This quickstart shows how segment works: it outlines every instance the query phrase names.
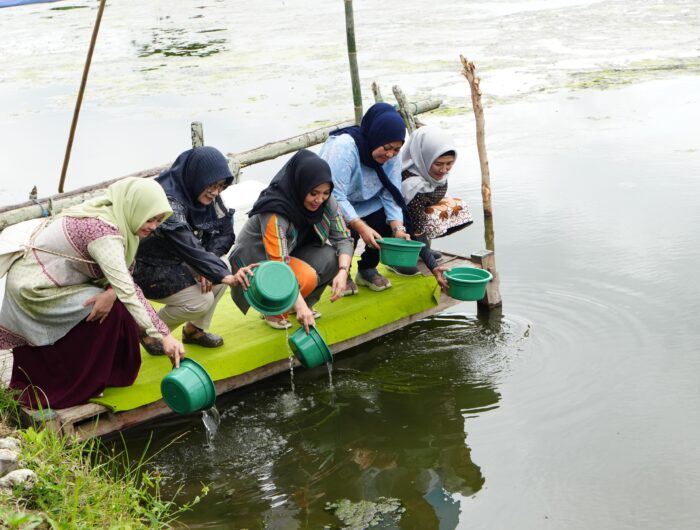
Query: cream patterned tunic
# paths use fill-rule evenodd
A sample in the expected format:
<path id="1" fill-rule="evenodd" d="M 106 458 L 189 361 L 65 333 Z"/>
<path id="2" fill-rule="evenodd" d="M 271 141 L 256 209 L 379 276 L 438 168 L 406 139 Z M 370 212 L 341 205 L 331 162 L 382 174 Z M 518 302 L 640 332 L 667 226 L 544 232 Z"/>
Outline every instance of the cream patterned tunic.
<path id="1" fill-rule="evenodd" d="M 60 217 L 51 222 L 38 233 L 30 250 L 19 260 L 13 264 L 7 275 L 5 296 L 0 313 L 0 348 L 11 348 L 23 345 L 42 346 L 55 343 L 90 313 L 92 306 L 83 307 L 86 300 L 104 291 L 106 285 L 111 285 L 117 297 L 125 306 L 144 334 L 159 339 L 169 331 L 134 282 L 125 260 L 124 242 L 117 228 L 100 219 Z"/>

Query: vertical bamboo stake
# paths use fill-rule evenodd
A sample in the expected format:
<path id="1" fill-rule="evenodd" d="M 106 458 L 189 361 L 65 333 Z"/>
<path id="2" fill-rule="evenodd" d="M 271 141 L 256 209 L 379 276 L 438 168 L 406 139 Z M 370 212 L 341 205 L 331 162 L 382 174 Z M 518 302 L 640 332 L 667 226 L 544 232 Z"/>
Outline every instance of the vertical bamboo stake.
<path id="1" fill-rule="evenodd" d="M 191 122 L 191 139 L 193 148 L 201 147 L 204 145 L 203 126 L 201 122 Z"/>
<path id="2" fill-rule="evenodd" d="M 79 115 L 92 57 L 106 1 L 107 0 L 100 0 L 100 3 L 94 27 L 84 68 L 78 96 L 75 107 L 71 126 L 58 188 L 58 193 L 63 193 L 65 178 L 72 148 L 73 141 Z"/>
<path id="3" fill-rule="evenodd" d="M 375 102 L 376 103 L 383 102 L 384 100 L 379 86 L 376 82 L 373 82 L 371 86 Z"/>
<path id="4" fill-rule="evenodd" d="M 361 89 L 360 84 L 354 29 L 354 20 L 352 0 L 344 0 L 345 6 L 346 31 L 348 54 L 351 77 L 355 118 L 356 124 L 360 124 L 363 115 Z"/>
<path id="5" fill-rule="evenodd" d="M 393 85 L 392 90 L 399 106 L 398 110 L 406 125 L 409 134 L 415 131 L 417 127 L 413 113 L 410 110 L 409 104 L 403 92 L 398 85 Z"/>
<path id="6" fill-rule="evenodd" d="M 485 133 L 483 108 L 481 101 L 480 78 L 475 76 L 475 65 L 467 60 L 464 56 L 459 55 L 463 66 L 463 74 L 468 81 L 470 86 L 473 110 L 476 122 L 476 134 L 478 154 L 480 162 L 482 186 L 482 197 L 484 214 L 485 218 L 492 217 L 493 213 L 492 209 L 491 196 L 490 177 L 488 161 L 485 144 Z"/>

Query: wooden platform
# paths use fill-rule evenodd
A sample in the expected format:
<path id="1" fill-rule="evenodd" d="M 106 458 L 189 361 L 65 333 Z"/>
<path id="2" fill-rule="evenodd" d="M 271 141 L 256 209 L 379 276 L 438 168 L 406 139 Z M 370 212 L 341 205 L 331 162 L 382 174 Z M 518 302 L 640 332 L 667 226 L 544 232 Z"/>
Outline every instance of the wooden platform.
<path id="1" fill-rule="evenodd" d="M 105 435 L 126 429 L 173 413 L 162 399 L 154 403 L 131 410 L 113 413 L 106 406 L 90 403 L 63 409 L 38 411 L 29 409 L 22 409 L 23 419 L 27 424 L 40 423 L 53 430 L 83 439 L 88 437 Z M 439 304 L 428 310 L 416 313 L 347 340 L 330 345 L 333 355 L 401 328 L 411 323 L 442 311 L 449 307 L 463 302 L 453 299 L 442 293 Z M 289 370 L 289 361 L 286 359 L 270 363 L 240 375 L 215 381 L 217 396 L 233 391 L 241 387 Z M 469 258 L 445 253 L 441 264 L 451 268 L 457 266 L 471 266 L 488 269 L 491 252 L 486 251 L 479 254 L 474 254 Z M 498 279 L 496 275 L 487 289 L 487 297 L 479 303 L 485 306 L 492 305 L 500 305 L 500 298 L 496 302 L 493 298 L 498 292 Z M 3 380 L 9 380 L 12 357 L 9 352 L 1 352 L 0 357 L 0 370 L 3 374 Z M 424 275 L 431 275 L 421 262 L 420 267 Z M 387 303 L 392 299 L 387 296 Z M 300 365 L 295 359 L 295 366 Z"/>

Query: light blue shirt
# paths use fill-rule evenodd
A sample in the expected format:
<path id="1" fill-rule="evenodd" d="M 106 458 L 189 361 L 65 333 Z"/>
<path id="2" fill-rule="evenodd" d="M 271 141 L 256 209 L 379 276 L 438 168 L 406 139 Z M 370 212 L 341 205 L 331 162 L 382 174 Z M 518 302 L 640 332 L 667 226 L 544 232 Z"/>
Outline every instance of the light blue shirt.
<path id="1" fill-rule="evenodd" d="M 349 222 L 359 217 L 364 217 L 383 208 L 388 221 L 398 221 L 403 223 L 403 214 L 401 209 L 396 203 L 388 190 L 383 187 L 375 170 L 362 164 L 357 147 L 352 137 L 347 134 L 329 137 L 320 149 L 319 154 L 330 165 L 334 187 L 333 192 L 345 221 Z M 389 160 L 382 166 L 389 180 L 400 190 L 401 186 L 401 169 L 400 156 Z"/>

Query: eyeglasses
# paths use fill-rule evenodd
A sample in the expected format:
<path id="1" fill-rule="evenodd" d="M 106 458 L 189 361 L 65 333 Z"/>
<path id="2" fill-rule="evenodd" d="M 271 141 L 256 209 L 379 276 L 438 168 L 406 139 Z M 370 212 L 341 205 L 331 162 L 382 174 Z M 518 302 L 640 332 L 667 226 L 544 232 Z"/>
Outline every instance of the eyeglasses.
<path id="1" fill-rule="evenodd" d="M 228 186 L 226 182 L 227 181 L 221 181 L 216 183 L 205 188 L 205 191 L 211 193 L 217 192 L 219 193 L 225 190 Z"/>
<path id="2" fill-rule="evenodd" d="M 402 146 L 401 144 L 397 147 L 388 144 L 383 146 L 382 147 L 386 153 L 387 152 L 393 152 L 397 155 L 399 153 Z"/>

